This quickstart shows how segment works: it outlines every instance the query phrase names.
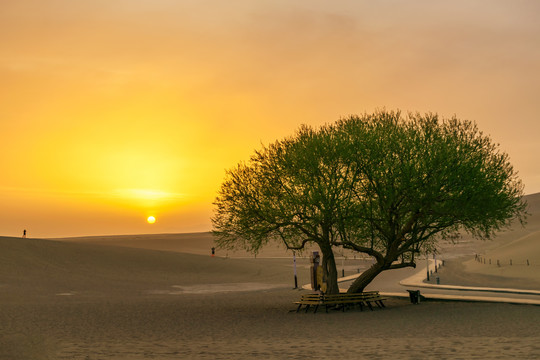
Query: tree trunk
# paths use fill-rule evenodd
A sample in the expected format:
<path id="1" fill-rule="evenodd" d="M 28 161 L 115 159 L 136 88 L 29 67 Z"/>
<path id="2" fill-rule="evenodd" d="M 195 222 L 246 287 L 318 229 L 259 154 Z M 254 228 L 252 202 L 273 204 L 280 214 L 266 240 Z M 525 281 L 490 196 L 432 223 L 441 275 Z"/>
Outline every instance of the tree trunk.
<path id="1" fill-rule="evenodd" d="M 334 254 L 330 246 L 319 245 L 323 256 L 321 265 L 323 269 L 326 280 L 326 289 L 325 293 L 330 294 L 335 294 L 339 293 L 339 288 L 337 280 L 337 270 L 335 261 Z"/>
<path id="2" fill-rule="evenodd" d="M 361 274 L 352 284 L 347 291 L 349 293 L 358 293 L 362 292 L 369 283 L 379 274 L 383 271 L 387 269 L 382 263 L 376 262 L 368 269 Z"/>

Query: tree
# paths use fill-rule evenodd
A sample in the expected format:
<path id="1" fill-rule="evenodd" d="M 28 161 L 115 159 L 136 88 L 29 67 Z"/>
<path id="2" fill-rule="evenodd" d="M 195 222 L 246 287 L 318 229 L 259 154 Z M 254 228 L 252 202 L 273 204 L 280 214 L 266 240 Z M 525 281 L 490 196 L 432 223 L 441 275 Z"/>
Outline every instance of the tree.
<path id="1" fill-rule="evenodd" d="M 214 229 L 220 247 L 240 246 L 255 252 L 269 241 L 282 241 L 288 249 L 302 249 L 309 243 L 317 243 L 323 256 L 322 266 L 326 277 L 327 293 L 338 292 L 336 267 L 332 248 L 340 247 L 367 254 L 374 258 L 374 264 L 354 281 L 348 292 L 361 292 L 381 271 L 416 265 L 416 258 L 421 249 L 434 246 L 439 239 L 452 238 L 465 231 L 478 238 L 487 239 L 514 219 L 524 222 L 526 205 L 522 199 L 523 187 L 506 155 L 471 122 L 440 118 L 433 114 L 410 114 L 405 118 L 398 112 L 379 111 L 362 117 L 352 116 L 316 130 L 303 126 L 295 135 L 257 151 L 248 163 L 243 163 L 228 172 L 215 202 Z"/>
<path id="2" fill-rule="evenodd" d="M 336 236 L 339 223 L 338 211 L 343 205 L 342 200 L 346 191 L 350 192 L 350 180 L 346 165 L 339 161 L 344 150 L 336 140 L 332 127 L 323 127 L 317 131 L 304 126 L 293 137 L 279 141 L 255 153 L 247 164 L 241 164 L 228 172 L 215 203 L 216 207 L 213 219 L 214 232 L 217 236 L 218 246 L 229 248 L 240 247 L 256 252 L 270 240 L 281 240 L 288 249 L 302 250 L 310 242 L 318 244 L 322 254 L 322 266 L 327 279 L 327 292 L 338 293 L 337 273 L 332 246 L 337 240 Z"/>

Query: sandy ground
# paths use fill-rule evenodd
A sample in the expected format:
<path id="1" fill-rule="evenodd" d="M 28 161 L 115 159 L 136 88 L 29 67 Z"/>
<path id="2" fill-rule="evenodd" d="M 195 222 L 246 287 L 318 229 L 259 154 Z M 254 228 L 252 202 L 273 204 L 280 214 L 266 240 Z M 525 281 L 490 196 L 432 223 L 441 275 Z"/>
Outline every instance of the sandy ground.
<path id="1" fill-rule="evenodd" d="M 471 359 L 540 358 L 540 307 L 499 304 L 432 302 L 413 305 L 404 299 L 388 299 L 386 309 L 311 314 L 290 312 L 302 291 L 292 289 L 292 262 L 288 259 L 233 259 L 142 249 L 30 239 L 0 238 L 0 359 L 233 359 L 268 358 L 272 359 L 381 358 L 458 358 Z M 309 282 L 307 262 L 299 258 L 298 273 L 300 283 Z"/>
<path id="2" fill-rule="evenodd" d="M 381 359 L 455 358 L 470 359 L 531 359 L 540 357 L 539 326 L 540 307 L 488 304 L 428 302 L 415 306 L 403 300 L 388 300 L 386 309 L 370 311 L 355 311 L 326 313 L 289 313 L 290 302 L 299 296 L 298 292 L 287 289 L 206 295 L 116 297 L 106 299 L 86 298 L 63 298 L 3 304 L 0 317 L 2 324 L 1 350 L 3 359 L 246 359 L 254 358 L 293 359 L 313 358 L 317 359 L 352 358 Z"/>
<path id="3" fill-rule="evenodd" d="M 212 239 L 209 234 L 166 234 L 66 239 L 59 241 L 0 237 L 0 359 L 246 359 L 257 358 L 280 359 L 351 359 L 540 359 L 540 306 L 432 301 L 413 306 L 407 299 L 389 298 L 385 309 L 308 314 L 291 312 L 302 291 L 293 288 L 293 266 L 291 256 L 278 247 L 267 248 L 257 258 L 241 252 L 217 253 L 223 256 L 209 257 Z M 537 270 L 526 276 L 484 266 L 481 272 L 469 264 L 477 253 L 483 256 L 526 255 L 531 263 L 539 260 L 537 238 L 540 223 L 534 210 L 527 229 L 516 228 L 490 243 L 480 243 L 465 239 L 455 247 L 441 247 L 441 257 L 447 256 L 447 264 L 439 274 L 445 283 L 502 287 L 540 288 L 540 275 Z M 344 266 L 348 276 L 369 264 L 348 256 L 338 267 Z M 299 284 L 309 283 L 309 260 L 299 257 L 297 263 Z M 530 209 L 538 209 L 536 198 Z"/>
<path id="4" fill-rule="evenodd" d="M 465 236 L 456 244 L 448 243 L 442 243 L 439 249 L 438 259 L 445 259 L 446 266 L 437 274 L 442 284 L 457 285 L 512 288 L 521 289 L 540 290 L 540 194 L 527 195 L 529 217 L 524 227 L 516 223 L 510 228 L 500 232 L 494 239 L 486 241 L 475 240 Z"/>

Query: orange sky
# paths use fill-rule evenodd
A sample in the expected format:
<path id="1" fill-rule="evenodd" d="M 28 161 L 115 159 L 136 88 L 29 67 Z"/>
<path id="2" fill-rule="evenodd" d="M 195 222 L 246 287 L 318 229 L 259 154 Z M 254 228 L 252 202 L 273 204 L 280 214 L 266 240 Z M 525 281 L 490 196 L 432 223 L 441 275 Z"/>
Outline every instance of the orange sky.
<path id="1" fill-rule="evenodd" d="M 209 230 L 212 202 L 227 169 L 248 158 L 257 147 L 293 133 L 301 124 L 319 125 L 353 113 L 359 114 L 381 108 L 437 113 L 474 121 L 508 152 L 526 187 L 526 193 L 540 192 L 538 97 L 540 90 L 540 3 L 536 1 L 328 1 L 102 0 L 20 0 L 0 2 L 0 235 L 21 236 L 23 228 L 33 237 L 204 231 Z M 145 220 L 148 215 L 155 215 L 157 222 L 150 226 Z"/>

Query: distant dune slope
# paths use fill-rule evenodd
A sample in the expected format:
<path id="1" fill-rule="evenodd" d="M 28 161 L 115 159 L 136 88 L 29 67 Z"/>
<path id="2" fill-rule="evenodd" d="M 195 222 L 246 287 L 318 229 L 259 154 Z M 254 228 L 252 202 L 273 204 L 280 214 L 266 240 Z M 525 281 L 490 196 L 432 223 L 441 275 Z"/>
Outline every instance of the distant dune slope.
<path id="1" fill-rule="evenodd" d="M 506 229 L 496 236 L 492 242 L 487 242 L 485 247 L 478 252 L 488 257 L 519 261 L 525 262 L 527 258 L 540 266 L 540 193 L 529 195 L 524 198 L 527 200 L 529 214 L 526 223 L 523 227 L 518 223 L 514 224 L 510 229 Z"/>
<path id="2" fill-rule="evenodd" d="M 203 255 L 210 255 L 212 247 L 216 247 L 214 242 L 215 238 L 213 234 L 209 232 L 204 232 L 200 233 L 160 234 L 130 235 L 102 236 L 76 237 L 54 239 L 65 242 L 80 243 L 86 243 L 146 249 L 158 250 Z M 292 257 L 292 251 L 287 251 L 283 245 L 278 243 L 269 243 L 256 255 L 259 257 Z M 241 250 L 226 250 L 215 248 L 216 256 L 227 257 L 240 257 L 255 258 L 254 254 Z M 310 250 L 318 250 L 313 247 L 306 249 L 304 255 L 308 255 Z"/>
<path id="3" fill-rule="evenodd" d="M 127 247 L 178 252 L 202 255 L 210 255 L 212 247 L 215 247 L 213 235 L 209 232 L 204 232 L 200 233 L 163 234 L 133 235 L 101 236 L 75 237 L 56 239 L 61 241 L 77 243 L 86 243 Z"/>
<path id="4" fill-rule="evenodd" d="M 509 229 L 505 229 L 499 233 L 491 240 L 484 241 L 471 239 L 466 237 L 463 239 L 468 251 L 466 255 L 473 256 L 469 260 L 465 260 L 461 266 L 466 272 L 463 276 L 468 274 L 483 275 L 490 279 L 500 278 L 507 279 L 504 287 L 512 287 L 513 283 L 520 284 L 520 288 L 525 288 L 529 289 L 534 285 L 540 284 L 540 193 L 526 196 L 529 215 L 524 226 L 516 222 Z M 454 251 L 451 245 L 443 249 L 450 253 Z M 473 254 L 479 254 L 481 261 L 475 260 Z M 446 252 L 442 252 L 443 257 Z"/>
<path id="5" fill-rule="evenodd" d="M 494 259 L 498 259 L 513 260 L 513 264 L 525 264 L 527 259 L 531 263 L 535 263 L 536 265 L 540 265 L 540 231 L 536 231 L 511 241 L 501 246 L 486 253 L 486 255 Z"/>
<path id="6" fill-rule="evenodd" d="M 72 243 L 38 239 L 28 239 L 0 237 L 0 289 L 10 291 L 2 291 L 1 295 L 22 293 L 47 295 L 73 292 L 93 294 L 131 293 L 136 294 L 152 289 L 168 288 L 174 285 L 183 285 L 248 282 L 280 283 L 284 275 L 290 272 L 288 268 L 272 267 L 249 260 L 229 259 L 180 253 L 90 244 Z"/>

